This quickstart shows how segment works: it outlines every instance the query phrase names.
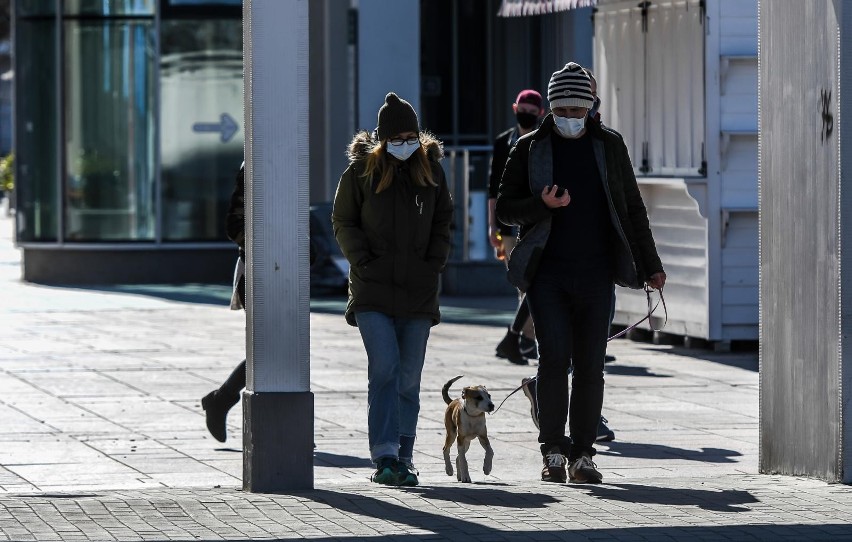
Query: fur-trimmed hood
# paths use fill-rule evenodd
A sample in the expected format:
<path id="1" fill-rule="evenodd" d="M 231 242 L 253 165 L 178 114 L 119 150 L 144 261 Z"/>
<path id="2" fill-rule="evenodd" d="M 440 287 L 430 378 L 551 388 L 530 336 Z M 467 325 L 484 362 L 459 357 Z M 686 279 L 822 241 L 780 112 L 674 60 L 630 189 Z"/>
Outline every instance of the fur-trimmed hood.
<path id="1" fill-rule="evenodd" d="M 365 158 L 379 142 L 370 132 L 364 130 L 355 134 L 347 149 L 347 156 L 351 164 L 352 163 Z M 438 162 L 443 158 L 443 143 L 432 134 L 428 132 L 421 131 L 419 135 L 421 144 L 426 151 L 428 159 Z"/>

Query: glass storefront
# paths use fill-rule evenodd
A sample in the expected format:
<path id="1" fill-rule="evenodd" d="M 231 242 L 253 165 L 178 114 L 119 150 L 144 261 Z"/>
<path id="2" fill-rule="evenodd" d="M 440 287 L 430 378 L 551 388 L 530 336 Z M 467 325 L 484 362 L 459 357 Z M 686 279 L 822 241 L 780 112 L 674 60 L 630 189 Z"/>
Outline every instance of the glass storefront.
<path id="1" fill-rule="evenodd" d="M 154 41 L 152 20 L 71 20 L 64 23 L 65 80 L 64 111 L 66 175 L 64 236 L 66 241 L 126 241 L 154 239 L 154 149 Z"/>
<path id="2" fill-rule="evenodd" d="M 222 19 L 181 19 L 162 21 L 160 73 L 161 103 L 160 113 L 163 240 L 168 241 L 204 241 L 220 239 L 224 230 L 224 214 L 234 183 L 234 177 L 243 159 L 243 114 L 242 21 Z"/>
<path id="3" fill-rule="evenodd" d="M 18 241 L 24 243 L 107 243 L 224 242 L 224 218 L 235 175 L 243 158 L 243 100 L 241 0 L 16 0 L 16 154 L 18 181 Z"/>
<path id="4" fill-rule="evenodd" d="M 18 18 L 15 30 L 16 50 L 17 58 L 28 58 L 29 62 L 18 62 L 15 70 L 16 102 L 15 128 L 16 138 L 16 166 L 17 218 L 18 240 L 26 242 L 54 242 L 58 240 L 60 205 L 58 177 L 59 173 L 58 131 L 59 120 L 57 72 L 57 30 L 54 16 L 43 2 L 30 1 L 24 3 L 27 9 L 23 12 L 33 14 L 32 18 Z"/>

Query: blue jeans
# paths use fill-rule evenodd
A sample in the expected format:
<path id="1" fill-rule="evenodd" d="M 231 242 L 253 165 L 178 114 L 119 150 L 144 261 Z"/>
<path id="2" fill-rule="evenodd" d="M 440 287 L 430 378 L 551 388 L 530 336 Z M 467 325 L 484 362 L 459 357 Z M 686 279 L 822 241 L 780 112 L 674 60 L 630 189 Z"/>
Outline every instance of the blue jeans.
<path id="1" fill-rule="evenodd" d="M 536 276 L 527 293 L 527 299 L 535 325 L 540 355 L 537 385 L 537 402 L 540 429 L 539 440 L 543 453 L 557 445 L 570 460 L 578 458 L 583 452 L 593 455 L 604 395 L 604 361 L 614 296 L 614 286 L 608 270 L 587 273 L 569 274 L 546 273 L 542 270 Z M 568 377 L 573 362 L 570 399 L 568 391 Z M 570 439 L 565 436 L 566 421 L 569 425 Z"/>
<path id="2" fill-rule="evenodd" d="M 393 318 L 383 313 L 370 311 L 354 313 L 368 357 L 368 435 L 371 458 L 374 462 L 381 458 L 399 458 L 403 453 L 410 462 L 410 450 L 400 450 L 401 439 L 409 446 L 413 446 L 420 406 L 419 393 L 426 348 L 432 322 L 428 319 Z"/>

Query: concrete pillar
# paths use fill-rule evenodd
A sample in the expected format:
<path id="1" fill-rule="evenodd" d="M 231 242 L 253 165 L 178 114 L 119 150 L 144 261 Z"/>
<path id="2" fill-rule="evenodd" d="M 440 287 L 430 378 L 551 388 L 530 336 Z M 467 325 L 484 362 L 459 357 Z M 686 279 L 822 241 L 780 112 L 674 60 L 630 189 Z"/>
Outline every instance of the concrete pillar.
<path id="1" fill-rule="evenodd" d="M 254 492 L 313 489 L 313 396 L 309 390 L 309 339 L 308 104 L 308 0 L 244 0 L 244 48 L 247 269 L 247 387 L 243 396 L 244 416 L 244 489 Z"/>
<path id="2" fill-rule="evenodd" d="M 852 123 L 841 124 L 840 111 L 852 114 L 852 14 L 849 3 L 829 0 L 760 0 L 759 5 L 759 130 L 760 274 L 760 472 L 810 476 L 833 482 L 852 483 L 852 355 L 846 347 L 852 328 L 852 255 L 852 251 L 841 249 L 852 242 Z"/>

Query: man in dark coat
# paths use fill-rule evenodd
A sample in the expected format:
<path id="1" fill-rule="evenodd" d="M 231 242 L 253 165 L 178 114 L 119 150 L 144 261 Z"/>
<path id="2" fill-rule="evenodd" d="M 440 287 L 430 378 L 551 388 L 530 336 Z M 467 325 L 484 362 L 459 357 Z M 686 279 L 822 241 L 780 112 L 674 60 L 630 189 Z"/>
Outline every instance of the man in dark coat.
<path id="1" fill-rule="evenodd" d="M 592 460 L 603 400 L 604 384 L 603 371 L 614 286 L 663 288 L 666 279 L 626 147 L 618 135 L 586 120 L 589 109 L 595 104 L 588 73 L 573 61 L 552 75 L 547 92 L 552 112 L 543 120 L 539 129 L 519 139 L 510 154 L 500 187 L 496 208 L 498 220 L 520 227 L 519 241 L 509 262 L 509 280 L 526 294 L 536 328 L 540 358 L 537 376 L 537 399 L 544 481 L 588 483 L 600 483 L 603 477 Z M 573 369 L 569 404 L 568 375 L 573 361 Z M 568 419 L 570 436 L 564 435 Z"/>
<path id="2" fill-rule="evenodd" d="M 508 265 L 508 258 L 516 242 L 515 228 L 504 224 L 497 220 L 495 210 L 499 185 L 509 153 L 519 138 L 535 130 L 542 112 L 542 98 L 539 92 L 531 89 L 521 90 L 512 106 L 517 122 L 515 126 L 499 134 L 494 142 L 489 182 L 488 216 L 489 224 L 489 242 L 494 247 L 496 257 Z M 523 294 L 519 294 L 519 303 L 514 320 L 503 339 L 497 344 L 495 356 L 507 359 L 513 364 L 526 365 L 529 359 L 538 359 L 534 328 Z"/>

